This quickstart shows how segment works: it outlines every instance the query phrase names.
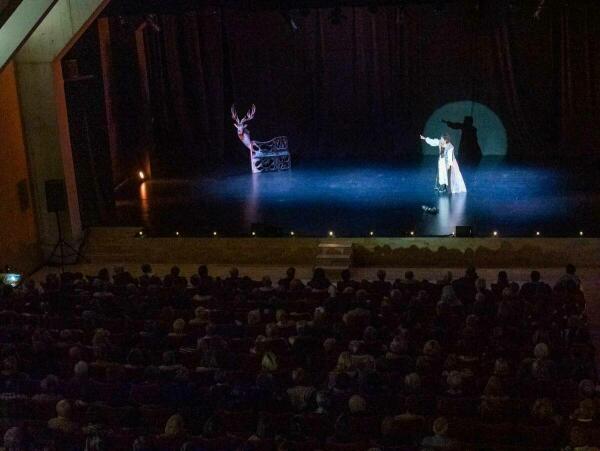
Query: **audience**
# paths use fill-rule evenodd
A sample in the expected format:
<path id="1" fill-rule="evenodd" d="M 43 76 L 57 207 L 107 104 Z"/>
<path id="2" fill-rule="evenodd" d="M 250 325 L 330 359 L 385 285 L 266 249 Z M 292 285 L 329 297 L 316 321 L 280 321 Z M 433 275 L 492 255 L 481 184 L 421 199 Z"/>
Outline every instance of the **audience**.
<path id="1" fill-rule="evenodd" d="M 512 449 L 517 450 L 594 450 L 600 438 L 597 424 L 600 412 L 594 358 L 581 284 L 571 264 L 553 287 L 544 282 L 536 270 L 521 287 L 502 271 L 490 288 L 472 267 L 458 280 L 448 274 L 435 284 L 418 280 L 410 270 L 392 284 L 382 269 L 374 281 L 356 282 L 348 270 L 333 284 L 319 267 L 305 285 L 291 266 L 275 287 L 269 276 L 255 282 L 232 267 L 227 278 L 211 277 L 206 266 L 200 266 L 188 280 L 175 265 L 163 279 L 146 263 L 137 279 L 121 266 L 89 276 L 76 273 L 49 275 L 39 287 L 33 282 L 3 295 L 0 328 L 0 421 L 5 449 L 12 450 L 222 450 L 384 450 Z"/>

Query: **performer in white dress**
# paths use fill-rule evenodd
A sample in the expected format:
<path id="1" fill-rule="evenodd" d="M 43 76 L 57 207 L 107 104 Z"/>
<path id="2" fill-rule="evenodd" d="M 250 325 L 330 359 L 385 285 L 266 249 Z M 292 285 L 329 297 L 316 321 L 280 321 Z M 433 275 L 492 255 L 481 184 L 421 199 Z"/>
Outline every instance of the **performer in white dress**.
<path id="1" fill-rule="evenodd" d="M 431 146 L 436 146 L 439 148 L 438 169 L 438 173 L 436 183 L 436 189 L 440 192 L 449 192 L 453 194 L 466 193 L 467 191 L 458 163 L 454 155 L 454 148 L 448 135 L 444 135 L 439 139 L 432 139 L 420 135 L 421 139 Z"/>

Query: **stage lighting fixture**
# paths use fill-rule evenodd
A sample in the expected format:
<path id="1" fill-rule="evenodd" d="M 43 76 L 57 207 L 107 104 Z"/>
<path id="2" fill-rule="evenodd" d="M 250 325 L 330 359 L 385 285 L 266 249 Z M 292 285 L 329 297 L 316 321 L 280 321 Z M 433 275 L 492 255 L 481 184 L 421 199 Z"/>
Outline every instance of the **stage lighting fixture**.
<path id="1" fill-rule="evenodd" d="M 370 236 L 374 236 L 374 232 L 372 231 L 370 231 L 369 234 Z"/>
<path id="2" fill-rule="evenodd" d="M 154 14 L 150 14 L 146 16 L 145 21 L 155 32 L 160 32 L 161 30 L 160 26 L 157 23 L 158 17 Z"/>
<path id="3" fill-rule="evenodd" d="M 256 232 L 254 231 L 252 231 L 251 234 L 252 236 L 256 236 Z"/>
<path id="4" fill-rule="evenodd" d="M 140 180 L 145 180 L 146 177 L 144 172 L 140 170 L 138 173 L 138 176 Z"/>
<path id="5" fill-rule="evenodd" d="M 144 232 L 141 230 L 139 231 L 138 231 L 137 235 L 138 237 L 142 237 L 144 236 Z"/>
<path id="6" fill-rule="evenodd" d="M 290 233 L 290 236 L 294 236 L 295 234 L 294 230 L 293 232 L 292 230 Z"/>
<path id="7" fill-rule="evenodd" d="M 215 236 L 217 236 L 217 231 L 213 231 L 213 236 L 217 237 Z"/>
<path id="8" fill-rule="evenodd" d="M 536 9 L 533 16 L 535 18 L 533 19 L 539 20 L 544 9 L 546 0 L 540 0 Z"/>
<path id="9" fill-rule="evenodd" d="M 521 5 L 519 0 L 510 0 L 508 4 L 508 7 L 509 11 L 513 11 L 514 12 L 518 11 Z"/>
<path id="10" fill-rule="evenodd" d="M 415 234 L 414 230 L 413 232 L 412 230 L 410 233 L 411 236 L 414 236 Z"/>
<path id="11" fill-rule="evenodd" d="M 334 25 L 340 25 L 342 21 L 346 20 L 346 16 L 343 13 L 341 7 L 337 6 L 331 11 L 332 12 L 329 14 L 329 18 L 330 22 Z"/>
<path id="12" fill-rule="evenodd" d="M 292 12 L 292 11 L 286 9 L 282 9 L 284 10 L 281 10 L 281 14 L 284 19 L 288 25 L 289 25 L 292 32 L 294 32 L 298 31 L 299 27 L 296 21 Z"/>
<path id="13" fill-rule="evenodd" d="M 584 234 L 583 230 L 582 232 L 581 230 L 579 233 L 579 236 L 583 236 Z"/>
<path id="14" fill-rule="evenodd" d="M 498 236 L 498 232 L 497 231 L 493 231 L 493 236 L 496 237 Z"/>
<path id="15" fill-rule="evenodd" d="M 179 237 L 180 235 L 179 231 L 176 231 L 175 234 L 175 236 Z"/>
<path id="16" fill-rule="evenodd" d="M 329 238 L 330 237 L 333 237 L 334 236 L 334 232 L 330 230 L 328 233 Z"/>
<path id="17" fill-rule="evenodd" d="M 540 231 L 536 231 L 536 236 L 540 236 L 541 235 Z"/>

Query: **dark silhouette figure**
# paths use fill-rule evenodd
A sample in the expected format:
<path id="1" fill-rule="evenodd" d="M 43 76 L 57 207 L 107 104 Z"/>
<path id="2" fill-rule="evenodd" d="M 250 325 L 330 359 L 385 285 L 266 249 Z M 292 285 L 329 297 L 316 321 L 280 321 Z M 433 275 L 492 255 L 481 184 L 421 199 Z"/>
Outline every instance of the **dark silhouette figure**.
<path id="1" fill-rule="evenodd" d="M 462 130 L 459 149 L 461 161 L 473 163 L 479 162 L 482 156 L 481 148 L 478 142 L 477 128 L 473 126 L 473 117 L 465 115 L 463 123 L 457 123 L 446 120 L 442 120 L 449 128 Z"/>

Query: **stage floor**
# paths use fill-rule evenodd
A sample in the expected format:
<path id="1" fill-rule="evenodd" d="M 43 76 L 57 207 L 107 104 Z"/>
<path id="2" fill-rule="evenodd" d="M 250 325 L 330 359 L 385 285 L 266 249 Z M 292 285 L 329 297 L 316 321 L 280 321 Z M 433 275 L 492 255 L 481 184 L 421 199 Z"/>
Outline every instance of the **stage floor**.
<path id="1" fill-rule="evenodd" d="M 500 160 L 484 160 L 476 167 L 460 167 L 469 193 L 457 195 L 437 195 L 433 190 L 437 163 L 434 156 L 413 164 L 315 163 L 297 165 L 289 172 L 251 174 L 246 167 L 219 171 L 193 180 L 152 180 L 117 193 L 117 207 L 114 225 L 141 226 L 156 235 L 173 235 L 176 231 L 189 236 L 211 235 L 214 230 L 225 236 L 249 236 L 254 224 L 262 224 L 304 236 L 325 236 L 330 229 L 338 236 L 368 236 L 372 230 L 377 236 L 406 236 L 412 231 L 421 236 L 451 235 L 457 225 L 472 225 L 477 236 L 490 236 L 495 229 L 501 236 L 534 236 L 538 230 L 543 236 L 577 236 L 581 230 L 587 236 L 600 236 L 600 180 L 593 167 L 564 169 L 507 163 Z M 440 211 L 437 215 L 425 214 L 421 205 L 434 206 Z"/>

